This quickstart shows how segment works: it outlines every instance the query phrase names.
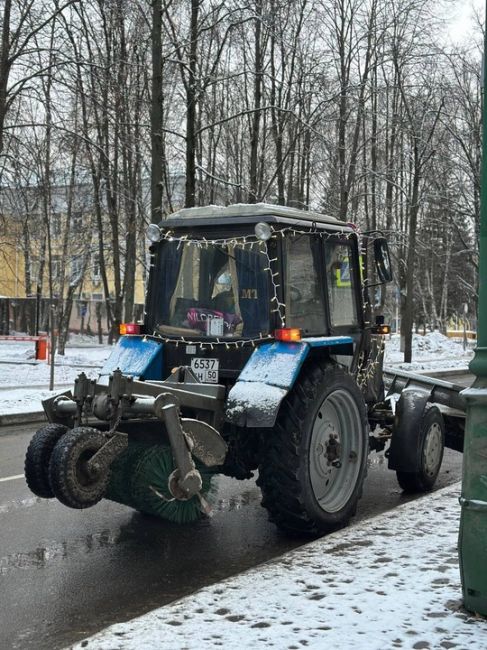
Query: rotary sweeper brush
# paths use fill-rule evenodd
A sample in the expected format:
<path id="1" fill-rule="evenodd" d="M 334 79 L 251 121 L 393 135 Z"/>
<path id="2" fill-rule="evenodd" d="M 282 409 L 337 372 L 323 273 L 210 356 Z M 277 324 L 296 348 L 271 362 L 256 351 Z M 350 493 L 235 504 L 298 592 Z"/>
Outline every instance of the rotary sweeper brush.
<path id="1" fill-rule="evenodd" d="M 354 514 L 362 489 L 369 449 L 382 449 L 391 437 L 390 464 L 410 487 L 432 486 L 441 462 L 443 427 L 438 409 L 422 398 L 403 404 L 405 420 L 428 422 L 423 434 L 411 433 L 406 426 L 392 436 L 394 416 L 384 400 L 381 335 L 388 331 L 381 318 L 371 327 L 366 307 L 368 287 L 391 280 L 387 242 L 376 231 L 360 239 L 354 227 L 324 215 L 261 204 L 186 209 L 149 228 L 151 260 L 144 323 L 121 325 L 121 337 L 95 381 L 80 373 L 73 390 L 43 402 L 49 423 L 35 434 L 26 453 L 25 472 L 29 488 L 41 498 L 56 498 L 70 508 L 87 508 L 106 498 L 175 522 L 190 522 L 210 511 L 211 478 L 219 472 L 240 479 L 248 479 L 257 468 L 264 504 L 274 522 L 287 531 L 317 534 L 340 527 Z M 419 454 L 403 459 L 412 436 Z M 369 422 L 382 433 L 369 441 Z M 426 465 L 422 448 L 429 449 Z"/>

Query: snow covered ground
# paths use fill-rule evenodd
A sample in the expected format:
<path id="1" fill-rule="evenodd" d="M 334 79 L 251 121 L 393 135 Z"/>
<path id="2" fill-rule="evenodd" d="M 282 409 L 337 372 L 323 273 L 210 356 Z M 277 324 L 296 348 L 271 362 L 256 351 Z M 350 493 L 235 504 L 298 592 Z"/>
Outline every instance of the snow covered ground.
<path id="1" fill-rule="evenodd" d="M 457 550 L 460 507 L 458 501 L 461 485 L 457 483 L 433 494 L 366 521 L 313 542 L 242 574 L 201 590 L 194 594 L 131 621 L 115 625 L 75 646 L 76 650 L 83 648 L 90 650 L 188 650 L 257 648 L 294 649 L 300 648 L 354 650 L 425 649 L 487 649 L 487 620 L 474 616 L 463 610 Z"/>
<path id="2" fill-rule="evenodd" d="M 72 386 L 75 378 L 83 370 L 89 377 L 96 377 L 99 369 L 112 350 L 108 345 L 97 345 L 94 341 L 90 342 L 84 338 L 78 338 L 67 347 L 65 356 L 56 355 L 55 371 L 54 376 L 57 389 L 51 393 L 47 388 L 49 384 L 50 366 L 44 361 L 35 361 L 34 342 L 22 342 L 0 341 L 0 415 L 42 411 L 41 401 Z"/>
<path id="3" fill-rule="evenodd" d="M 413 335 L 412 354 L 413 361 L 409 363 L 403 363 L 403 354 L 400 350 L 400 335 L 392 335 L 390 339 L 386 340 L 385 355 L 385 365 L 392 366 L 405 370 L 415 371 L 420 370 L 429 370 L 461 367 L 466 368 L 473 356 L 473 348 L 464 351 L 461 343 L 445 336 L 438 331 L 434 331 L 423 336 L 418 334 Z"/>

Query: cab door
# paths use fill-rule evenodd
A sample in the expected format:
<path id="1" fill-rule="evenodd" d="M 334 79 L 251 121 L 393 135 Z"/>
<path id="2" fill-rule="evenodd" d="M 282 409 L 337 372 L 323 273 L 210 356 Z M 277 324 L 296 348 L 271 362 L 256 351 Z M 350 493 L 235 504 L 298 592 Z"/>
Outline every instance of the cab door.
<path id="1" fill-rule="evenodd" d="M 345 335 L 354 338 L 354 357 L 352 365 L 349 357 L 346 364 L 350 366 L 350 371 L 355 371 L 358 353 L 361 345 L 364 329 L 362 297 L 360 265 L 357 242 L 355 238 L 347 238 L 329 237 L 323 240 L 323 252 L 327 310 L 331 335 Z M 341 358 L 339 362 L 345 362 Z"/>

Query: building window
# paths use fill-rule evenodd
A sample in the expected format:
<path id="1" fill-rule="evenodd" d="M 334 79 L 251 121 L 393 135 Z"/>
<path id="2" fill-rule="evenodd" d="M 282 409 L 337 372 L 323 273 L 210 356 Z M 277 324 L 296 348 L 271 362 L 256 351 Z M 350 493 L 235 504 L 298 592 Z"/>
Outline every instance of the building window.
<path id="1" fill-rule="evenodd" d="M 52 213 L 51 216 L 51 222 L 50 220 L 51 228 L 51 235 L 54 237 L 59 237 L 61 233 L 61 214 L 59 213 Z"/>
<path id="2" fill-rule="evenodd" d="M 75 256 L 71 258 L 70 267 L 71 265 L 71 282 L 77 282 L 80 278 L 82 274 L 83 269 L 82 256 Z"/>
<path id="3" fill-rule="evenodd" d="M 59 256 L 56 255 L 51 257 L 51 268 L 52 278 L 55 280 L 59 279 L 61 275 L 61 261 Z"/>
<path id="4" fill-rule="evenodd" d="M 99 282 L 101 277 L 100 272 L 100 258 L 99 253 L 93 253 L 91 257 L 92 265 L 92 280 L 95 282 Z"/>
<path id="5" fill-rule="evenodd" d="M 39 282 L 40 264 L 39 260 L 35 258 L 31 258 L 30 261 L 30 278 L 32 283 L 36 283 L 37 284 Z"/>
<path id="6" fill-rule="evenodd" d="M 74 233 L 81 233 L 83 228 L 83 216 L 81 211 L 75 211 L 72 215 L 72 229 Z"/>

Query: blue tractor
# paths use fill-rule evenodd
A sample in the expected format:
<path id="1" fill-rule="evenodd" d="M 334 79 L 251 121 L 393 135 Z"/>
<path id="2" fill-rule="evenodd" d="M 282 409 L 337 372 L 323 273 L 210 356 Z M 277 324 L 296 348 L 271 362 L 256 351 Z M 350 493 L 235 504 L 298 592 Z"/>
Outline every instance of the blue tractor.
<path id="1" fill-rule="evenodd" d="M 370 287 L 392 279 L 387 244 L 379 232 L 360 237 L 353 226 L 317 213 L 264 204 L 184 209 L 149 227 L 150 271 L 143 323 L 122 325 L 122 336 L 95 381 L 80 374 L 72 391 L 43 402 L 49 423 L 36 433 L 26 454 L 26 479 L 32 491 L 40 497 L 55 498 L 71 508 L 87 508 L 105 497 L 179 522 L 206 511 L 210 477 L 217 472 L 245 480 L 257 470 L 263 505 L 277 526 L 292 533 L 321 534 L 345 525 L 355 513 L 366 471 L 369 448 L 369 425 L 392 415 L 378 416 L 385 395 L 382 378 L 382 335 L 389 330 L 379 319 L 372 325 L 366 304 Z M 419 468 L 411 466 L 408 473 L 418 478 Z"/>

